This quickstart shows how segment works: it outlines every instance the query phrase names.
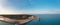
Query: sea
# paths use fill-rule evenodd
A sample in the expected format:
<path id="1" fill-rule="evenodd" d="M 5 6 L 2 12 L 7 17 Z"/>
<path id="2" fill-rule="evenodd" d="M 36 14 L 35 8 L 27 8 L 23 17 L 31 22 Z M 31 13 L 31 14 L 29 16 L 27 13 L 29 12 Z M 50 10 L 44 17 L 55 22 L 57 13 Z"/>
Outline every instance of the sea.
<path id="1" fill-rule="evenodd" d="M 32 21 L 29 23 L 25 25 L 60 25 L 60 14 L 32 14 L 40 17 L 40 21 Z M 0 25 L 15 25 L 11 23 L 7 23 L 0 21 Z"/>

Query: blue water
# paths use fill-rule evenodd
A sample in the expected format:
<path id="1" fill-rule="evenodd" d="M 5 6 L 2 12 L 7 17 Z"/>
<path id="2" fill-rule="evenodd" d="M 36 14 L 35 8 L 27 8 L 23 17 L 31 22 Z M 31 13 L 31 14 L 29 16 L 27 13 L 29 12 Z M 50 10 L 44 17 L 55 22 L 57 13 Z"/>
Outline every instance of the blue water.
<path id="1" fill-rule="evenodd" d="M 40 22 L 36 21 L 33 21 L 27 24 L 28 25 L 60 25 L 60 14 L 33 14 L 40 17 Z M 0 21 L 0 25 L 15 25 L 13 24 L 7 23 L 1 22 Z"/>

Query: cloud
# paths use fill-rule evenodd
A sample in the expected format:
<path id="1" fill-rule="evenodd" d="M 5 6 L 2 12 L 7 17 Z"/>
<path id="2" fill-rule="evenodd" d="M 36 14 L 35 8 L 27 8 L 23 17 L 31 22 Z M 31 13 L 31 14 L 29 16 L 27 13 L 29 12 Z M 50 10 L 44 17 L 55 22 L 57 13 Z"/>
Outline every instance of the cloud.
<path id="1" fill-rule="evenodd" d="M 7 2 L 7 0 L 0 0 L 0 14 L 21 14 L 19 11 L 19 13 L 16 11 L 9 9 L 14 7 L 5 5 Z"/>

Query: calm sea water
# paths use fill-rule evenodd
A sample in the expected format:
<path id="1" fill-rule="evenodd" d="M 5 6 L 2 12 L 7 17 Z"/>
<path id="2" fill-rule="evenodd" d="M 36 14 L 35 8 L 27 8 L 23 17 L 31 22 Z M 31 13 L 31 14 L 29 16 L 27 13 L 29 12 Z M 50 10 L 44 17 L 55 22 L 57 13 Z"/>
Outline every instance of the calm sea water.
<path id="1" fill-rule="evenodd" d="M 36 21 L 33 21 L 27 24 L 28 25 L 60 25 L 60 14 L 33 14 L 40 17 L 40 22 Z M 0 25 L 15 25 L 10 23 L 5 23 L 0 21 Z"/>

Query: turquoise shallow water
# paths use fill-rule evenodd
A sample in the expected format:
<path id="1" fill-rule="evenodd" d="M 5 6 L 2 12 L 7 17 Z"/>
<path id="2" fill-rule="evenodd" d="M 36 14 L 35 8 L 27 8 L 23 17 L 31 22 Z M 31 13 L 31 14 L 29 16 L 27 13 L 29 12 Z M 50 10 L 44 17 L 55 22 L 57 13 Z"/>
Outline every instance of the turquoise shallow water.
<path id="1" fill-rule="evenodd" d="M 33 14 L 39 16 L 40 18 L 40 22 L 34 21 L 31 22 L 26 25 L 60 25 L 60 14 Z M 10 23 L 5 23 L 0 21 L 0 25 L 15 25 Z"/>

